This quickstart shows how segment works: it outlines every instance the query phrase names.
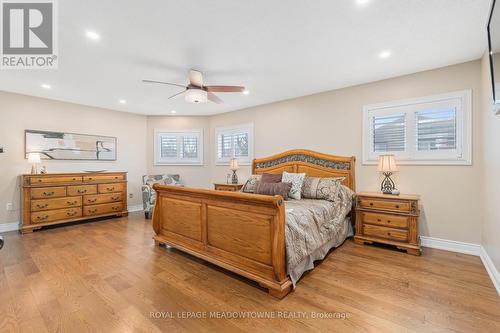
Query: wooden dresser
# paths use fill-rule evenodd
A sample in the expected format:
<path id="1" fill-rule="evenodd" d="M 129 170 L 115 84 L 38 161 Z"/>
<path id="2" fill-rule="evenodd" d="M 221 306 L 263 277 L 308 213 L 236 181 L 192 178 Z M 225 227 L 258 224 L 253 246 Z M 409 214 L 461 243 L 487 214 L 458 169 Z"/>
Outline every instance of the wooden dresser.
<path id="1" fill-rule="evenodd" d="M 111 172 L 107 173 L 74 173 L 21 175 L 21 210 L 22 220 L 21 233 L 27 233 L 45 226 L 107 216 L 124 216 L 128 215 L 127 204 L 127 174 L 123 172 Z"/>
<path id="2" fill-rule="evenodd" d="M 379 193 L 367 192 L 356 193 L 356 230 L 354 239 L 356 243 L 360 244 L 378 242 L 393 245 L 400 249 L 405 250 L 410 254 L 421 255 L 418 232 L 419 200 L 419 196 L 415 195 L 387 195 Z"/>

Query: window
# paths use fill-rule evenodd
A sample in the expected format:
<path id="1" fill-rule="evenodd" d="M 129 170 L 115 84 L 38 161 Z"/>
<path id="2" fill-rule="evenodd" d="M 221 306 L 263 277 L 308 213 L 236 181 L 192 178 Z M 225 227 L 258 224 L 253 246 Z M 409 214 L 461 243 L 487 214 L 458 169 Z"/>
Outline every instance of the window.
<path id="1" fill-rule="evenodd" d="M 245 165 L 251 164 L 253 157 L 253 124 L 247 124 L 245 125 L 241 125 L 228 127 L 216 128 L 216 141 L 217 145 L 216 150 L 216 164 L 229 164 L 229 160 L 234 157 L 238 159 L 239 163 Z"/>
<path id="2" fill-rule="evenodd" d="M 400 164 L 447 164 L 470 165 L 472 161 L 472 141 L 471 137 L 472 121 L 471 90 L 466 90 L 452 93 L 409 100 L 365 106 L 364 111 L 363 146 L 363 163 L 368 164 L 376 163 L 380 154 L 394 154 Z"/>
<path id="3" fill-rule="evenodd" d="M 155 154 L 155 165 L 203 165 L 203 130 L 186 130 L 180 131 L 160 130 L 156 129 L 155 132 L 155 140 L 154 144 Z"/>

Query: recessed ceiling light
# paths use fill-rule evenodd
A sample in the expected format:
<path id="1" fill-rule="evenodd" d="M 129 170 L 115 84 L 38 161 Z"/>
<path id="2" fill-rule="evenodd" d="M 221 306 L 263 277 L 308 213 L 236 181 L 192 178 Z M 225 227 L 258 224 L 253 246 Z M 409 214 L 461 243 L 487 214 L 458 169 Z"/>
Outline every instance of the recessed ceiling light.
<path id="1" fill-rule="evenodd" d="M 171 114 L 175 114 L 178 113 L 174 110 L 171 110 L 170 112 Z"/>
<path id="2" fill-rule="evenodd" d="M 92 40 L 98 40 L 100 39 L 100 35 L 97 33 L 93 31 L 89 31 L 89 30 L 85 32 L 86 37 Z"/>
<path id="3" fill-rule="evenodd" d="M 119 102 L 121 104 L 125 104 L 128 102 L 126 100 L 122 99 L 120 99 Z"/>
<path id="4" fill-rule="evenodd" d="M 390 52 L 392 51 L 386 50 L 379 53 L 379 58 L 384 59 L 390 57 L 392 53 Z"/>
<path id="5" fill-rule="evenodd" d="M 369 3 L 372 0 L 356 0 L 356 2 L 358 5 L 359 6 L 363 6 Z"/>
<path id="6" fill-rule="evenodd" d="M 250 93 L 248 89 L 247 91 L 246 89 L 242 92 L 244 95 L 248 95 Z"/>
<path id="7" fill-rule="evenodd" d="M 45 84 L 41 84 L 41 87 L 45 89 L 51 89 L 52 86 L 49 84 L 43 83 Z"/>

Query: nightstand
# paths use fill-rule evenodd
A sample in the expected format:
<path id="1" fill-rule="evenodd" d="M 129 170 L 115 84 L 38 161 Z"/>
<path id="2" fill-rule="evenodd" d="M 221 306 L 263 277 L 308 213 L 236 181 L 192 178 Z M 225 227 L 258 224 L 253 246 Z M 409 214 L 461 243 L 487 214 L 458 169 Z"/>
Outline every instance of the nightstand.
<path id="1" fill-rule="evenodd" d="M 214 183 L 214 188 L 215 190 L 224 191 L 232 191 L 236 192 L 240 190 L 243 186 L 245 184 L 236 184 L 218 183 Z"/>
<path id="2" fill-rule="evenodd" d="M 421 251 L 418 234 L 419 200 L 419 195 L 386 195 L 381 193 L 369 192 L 361 192 L 356 194 L 356 228 L 354 241 L 359 244 L 383 243 L 395 246 L 400 249 L 406 250 L 408 254 L 420 255 Z"/>

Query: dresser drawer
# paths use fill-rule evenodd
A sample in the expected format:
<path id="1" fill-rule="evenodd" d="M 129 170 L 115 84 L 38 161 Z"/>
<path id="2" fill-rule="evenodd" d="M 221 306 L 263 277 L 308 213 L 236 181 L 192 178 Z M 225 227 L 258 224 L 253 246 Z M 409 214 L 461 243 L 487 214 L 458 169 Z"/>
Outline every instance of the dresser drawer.
<path id="1" fill-rule="evenodd" d="M 77 207 L 82 205 L 82 197 L 62 197 L 64 198 L 47 199 L 31 200 L 31 211 L 41 211 L 58 209 L 65 208 L 73 207 Z"/>
<path id="2" fill-rule="evenodd" d="M 106 203 L 118 202 L 123 201 L 124 197 L 123 193 L 108 193 L 110 194 L 105 194 L 87 195 L 83 197 L 83 201 L 84 205 L 90 205 Z"/>
<path id="3" fill-rule="evenodd" d="M 117 212 L 116 213 L 123 211 L 123 203 L 119 202 L 116 203 L 103 204 L 88 206 L 84 206 L 83 211 L 83 215 L 86 216 L 94 216 Z"/>
<path id="4" fill-rule="evenodd" d="M 35 184 L 39 184 L 58 183 L 78 183 L 82 182 L 82 177 L 80 176 L 57 176 L 45 177 L 39 176 L 41 177 L 30 177 L 30 184 L 34 185 Z"/>
<path id="5" fill-rule="evenodd" d="M 363 235 L 370 236 L 385 239 L 402 242 L 408 242 L 408 232 L 404 230 L 395 229 L 379 226 L 364 224 L 363 227 Z"/>
<path id="6" fill-rule="evenodd" d="M 125 184 L 123 183 L 113 183 L 109 184 L 99 184 L 98 187 L 98 193 L 102 194 L 103 193 L 123 192 L 125 189 Z"/>
<path id="7" fill-rule="evenodd" d="M 363 223 L 366 223 L 390 227 L 401 228 L 407 229 L 409 225 L 409 217 L 405 216 L 394 215 L 378 213 L 374 213 L 362 212 L 361 215 Z"/>
<path id="8" fill-rule="evenodd" d="M 386 199 L 379 199 L 365 198 L 361 197 L 358 201 L 360 208 L 376 209 L 393 211 L 408 212 L 410 211 L 410 203 L 407 201 L 394 200 Z"/>
<path id="9" fill-rule="evenodd" d="M 69 196 L 79 196 L 87 194 L 96 194 L 97 192 L 97 185 L 81 185 L 79 186 L 68 186 L 67 191 Z"/>
<path id="10" fill-rule="evenodd" d="M 112 181 L 116 181 L 125 180 L 125 175 L 90 175 L 88 176 L 84 176 L 83 179 L 84 182 L 95 182 Z"/>
<path id="11" fill-rule="evenodd" d="M 31 199 L 53 198 L 60 197 L 64 197 L 67 195 L 66 192 L 66 187 L 47 187 L 45 188 L 33 188 L 30 190 L 31 194 Z"/>
<path id="12" fill-rule="evenodd" d="M 31 223 L 43 223 L 61 220 L 74 219 L 82 216 L 82 208 L 67 208 L 69 209 L 51 210 L 45 211 L 35 212 L 31 214 Z"/>

